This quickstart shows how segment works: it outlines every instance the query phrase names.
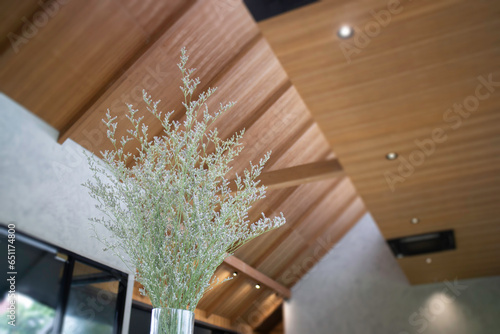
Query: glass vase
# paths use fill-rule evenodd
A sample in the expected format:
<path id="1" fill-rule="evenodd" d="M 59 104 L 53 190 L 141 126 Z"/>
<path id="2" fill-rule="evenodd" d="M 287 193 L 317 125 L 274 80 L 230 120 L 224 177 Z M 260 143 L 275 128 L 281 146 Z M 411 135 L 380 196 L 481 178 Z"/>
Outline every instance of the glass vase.
<path id="1" fill-rule="evenodd" d="M 194 323 L 195 317 L 194 312 L 182 309 L 162 308 L 155 308 L 152 310 L 150 334 L 194 334 Z"/>

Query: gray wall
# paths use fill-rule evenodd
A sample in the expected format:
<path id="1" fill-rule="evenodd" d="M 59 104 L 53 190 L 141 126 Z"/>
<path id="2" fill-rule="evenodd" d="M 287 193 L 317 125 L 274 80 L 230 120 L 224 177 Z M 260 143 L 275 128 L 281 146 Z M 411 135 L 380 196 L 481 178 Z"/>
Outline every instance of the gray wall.
<path id="1" fill-rule="evenodd" d="M 15 223 L 18 230 L 27 233 L 96 261 L 129 273 L 129 280 L 127 296 L 126 315 L 124 321 L 124 333 L 128 333 L 128 328 L 133 282 L 133 276 L 119 259 L 108 252 L 102 252 L 103 247 L 93 236 L 88 218 L 98 214 L 94 202 L 81 184 L 91 176 L 82 147 L 70 140 L 61 145 L 57 143 L 58 132 L 3 94 L 0 94 L 0 223 Z"/>
<path id="2" fill-rule="evenodd" d="M 285 328 L 287 334 L 302 334 L 306 333 L 325 334 L 411 334 L 415 333 L 434 334 L 500 334 L 500 277 L 482 278 L 455 282 L 410 286 L 370 215 L 366 215 L 357 224 L 292 290 L 292 298 L 285 306 Z"/>

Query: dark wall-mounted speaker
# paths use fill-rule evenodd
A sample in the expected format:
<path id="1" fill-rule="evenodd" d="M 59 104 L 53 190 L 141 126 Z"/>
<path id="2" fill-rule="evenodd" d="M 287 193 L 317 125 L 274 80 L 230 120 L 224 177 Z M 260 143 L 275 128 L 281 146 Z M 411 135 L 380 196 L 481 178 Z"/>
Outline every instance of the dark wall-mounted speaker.
<path id="1" fill-rule="evenodd" d="M 446 231 L 442 231 L 399 238 L 391 239 L 387 241 L 391 249 L 396 257 L 402 257 L 423 254 L 431 253 L 448 250 L 455 249 L 456 245 L 453 230 L 448 230 Z"/>
<path id="2" fill-rule="evenodd" d="M 288 11 L 289 11 L 315 2 L 319 0 L 244 0 L 244 2 L 254 18 L 257 22 L 266 19 L 279 15 Z"/>

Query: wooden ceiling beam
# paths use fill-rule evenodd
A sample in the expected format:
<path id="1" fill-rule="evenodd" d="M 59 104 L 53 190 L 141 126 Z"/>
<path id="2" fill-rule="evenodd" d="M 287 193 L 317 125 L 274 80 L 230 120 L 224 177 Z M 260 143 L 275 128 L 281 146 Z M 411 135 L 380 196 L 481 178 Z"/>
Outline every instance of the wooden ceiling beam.
<path id="1" fill-rule="evenodd" d="M 258 179 L 258 180 L 270 190 L 278 189 L 296 186 L 306 183 L 320 181 L 344 176 L 345 172 L 337 159 L 332 159 L 323 161 L 305 164 L 281 169 L 262 173 Z M 234 179 L 229 182 L 235 192 Z"/>
<path id="2" fill-rule="evenodd" d="M 328 160 L 301 165 L 295 166 L 274 171 L 264 172 L 260 177 L 261 182 L 269 188 L 267 189 L 275 189 L 289 187 L 311 182 L 320 181 L 337 177 L 344 176 L 344 172 L 342 167 L 337 159 L 331 159 L 333 160 Z"/>
<path id="3" fill-rule="evenodd" d="M 282 285 L 263 273 L 254 268 L 235 256 L 229 256 L 224 260 L 224 264 L 237 271 L 239 275 L 243 275 L 260 284 L 274 291 L 278 294 L 287 299 L 291 298 L 291 290 Z M 228 285 L 218 297 L 214 300 L 204 309 L 207 317 L 213 314 L 222 303 L 235 294 L 242 285 L 237 281 L 229 281 Z M 241 314 L 248 308 L 241 308 L 240 312 L 236 312 L 237 314 Z"/>
<path id="4" fill-rule="evenodd" d="M 288 300 L 291 296 L 291 290 L 273 279 L 256 269 L 234 256 L 228 256 L 224 261 L 225 264 L 228 265 L 238 271 L 239 274 L 242 274 L 254 280 L 258 283 L 267 287 L 273 290 Z"/>

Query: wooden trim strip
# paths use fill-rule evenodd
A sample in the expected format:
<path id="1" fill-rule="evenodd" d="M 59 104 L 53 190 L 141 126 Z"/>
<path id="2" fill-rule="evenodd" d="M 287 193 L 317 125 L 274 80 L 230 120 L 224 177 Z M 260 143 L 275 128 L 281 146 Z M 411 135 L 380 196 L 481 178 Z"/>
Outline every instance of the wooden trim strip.
<path id="1" fill-rule="evenodd" d="M 301 184 L 344 176 L 344 172 L 342 167 L 337 159 L 333 159 L 331 160 L 322 161 L 281 169 L 279 170 L 262 173 L 259 179 L 269 190 L 296 186 Z"/>
<path id="2" fill-rule="evenodd" d="M 236 270 L 241 274 L 243 274 L 253 279 L 258 283 L 263 285 L 275 291 L 280 295 L 287 299 L 291 298 L 291 290 L 274 280 L 268 276 L 247 264 L 241 260 L 234 256 L 228 256 L 224 261 L 225 264 L 230 266 Z"/>
<path id="3" fill-rule="evenodd" d="M 333 159 L 323 161 L 305 164 L 262 173 L 258 179 L 261 181 L 260 185 L 265 185 L 270 190 L 293 187 L 306 183 L 319 181 L 327 179 L 338 178 L 345 176 L 344 170 L 337 159 Z M 230 186 L 233 192 L 237 191 L 234 180 L 230 180 Z"/>

